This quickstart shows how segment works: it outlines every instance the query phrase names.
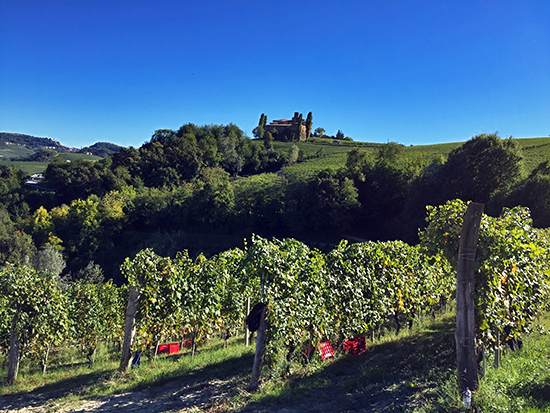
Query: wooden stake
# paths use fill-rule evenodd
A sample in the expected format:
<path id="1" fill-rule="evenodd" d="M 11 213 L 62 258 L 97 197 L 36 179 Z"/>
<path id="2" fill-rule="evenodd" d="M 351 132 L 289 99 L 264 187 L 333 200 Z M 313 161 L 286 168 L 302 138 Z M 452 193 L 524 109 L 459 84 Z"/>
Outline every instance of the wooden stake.
<path id="1" fill-rule="evenodd" d="M 53 340 L 49 342 L 44 358 L 42 368 L 43 377 L 45 377 L 47 366 L 48 359 Z"/>
<path id="2" fill-rule="evenodd" d="M 480 226 L 484 205 L 471 202 L 464 216 L 460 239 L 457 268 L 456 307 L 456 328 L 455 337 L 457 349 L 457 359 L 459 387 L 461 394 L 468 388 L 473 391 L 478 389 L 478 369 L 475 348 L 475 337 L 474 304 L 472 298 L 474 291 L 474 278 L 476 251 Z"/>
<path id="3" fill-rule="evenodd" d="M 248 391 L 255 391 L 259 386 L 259 380 L 261 373 L 266 344 L 266 318 L 267 306 L 264 306 L 260 318 L 259 327 L 257 333 L 256 346 L 256 350 L 254 360 L 251 382 L 248 388 Z"/>
<path id="4" fill-rule="evenodd" d="M 8 371 L 7 382 L 11 384 L 14 383 L 17 378 L 20 358 L 19 351 L 19 342 L 18 337 L 19 333 L 17 327 L 18 315 L 15 315 L 12 323 L 10 335 L 10 339 L 9 362 Z"/>
<path id="5" fill-rule="evenodd" d="M 138 307 L 140 297 L 140 293 L 137 286 L 132 286 L 129 297 L 126 315 L 125 330 L 119 371 L 124 372 L 129 368 L 131 361 L 131 346 L 132 346 L 135 333 L 135 318 Z"/>
<path id="6" fill-rule="evenodd" d="M 499 368 L 501 363 L 501 350 L 500 345 L 501 347 L 500 338 L 500 334 L 501 333 L 497 332 L 496 337 L 496 341 L 495 360 L 495 368 Z"/>
<path id="7" fill-rule="evenodd" d="M 250 333 L 248 327 L 248 326 L 245 321 L 245 344 L 247 348 L 249 345 L 249 337 Z M 250 312 L 250 297 L 248 297 L 247 300 L 247 316 Z"/>

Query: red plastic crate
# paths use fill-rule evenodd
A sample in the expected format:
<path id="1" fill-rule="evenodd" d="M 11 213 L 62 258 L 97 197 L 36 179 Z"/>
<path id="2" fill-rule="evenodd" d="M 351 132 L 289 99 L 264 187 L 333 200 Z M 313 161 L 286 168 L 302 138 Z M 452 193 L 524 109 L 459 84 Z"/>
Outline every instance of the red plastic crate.
<path id="1" fill-rule="evenodd" d="M 345 341 L 343 345 L 343 350 L 348 352 L 353 355 L 358 355 L 366 351 L 366 344 L 365 337 L 363 336 L 356 336 L 346 341 Z"/>
<path id="2" fill-rule="evenodd" d="M 325 339 L 326 340 L 322 340 L 318 347 L 319 352 L 320 352 L 321 359 L 324 360 L 326 359 L 334 356 L 334 352 L 332 347 L 329 341 Z"/>
<path id="3" fill-rule="evenodd" d="M 158 353 L 174 354 L 179 352 L 179 343 L 175 343 L 163 344 L 159 345 Z"/>

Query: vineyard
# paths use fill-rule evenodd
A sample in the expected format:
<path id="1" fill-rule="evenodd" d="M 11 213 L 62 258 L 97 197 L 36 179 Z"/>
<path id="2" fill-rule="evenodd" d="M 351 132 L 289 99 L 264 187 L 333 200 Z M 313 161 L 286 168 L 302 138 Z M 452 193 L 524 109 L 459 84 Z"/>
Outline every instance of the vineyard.
<path id="1" fill-rule="evenodd" d="M 264 371 L 275 377 L 286 377 L 294 363 L 306 363 L 318 353 L 309 351 L 327 340 L 335 346 L 358 335 L 375 341 L 382 329 L 391 325 L 397 332 L 405 326 L 410 327 L 424 316 L 438 311 L 454 300 L 459 239 L 466 204 L 456 199 L 438 207 L 428 207 L 428 225 L 421 235 L 419 245 L 411 246 L 400 241 L 351 243 L 343 241 L 326 255 L 294 239 L 268 240 L 254 235 L 242 249 L 232 249 L 211 257 L 200 255 L 193 260 L 185 250 L 172 258 L 159 256 L 151 249 L 142 250 L 135 257 L 126 259 L 120 269 L 129 283 L 118 288 L 110 282 L 102 284 L 71 283 L 62 285 L 24 265 L 6 265 L 0 273 L 0 346 L 8 361 L 8 382 L 26 379 L 17 375 L 21 359 L 28 359 L 46 374 L 52 352 L 61 346 L 78 348 L 92 367 L 100 342 L 120 347 L 120 371 L 128 369 L 136 352 L 155 363 L 160 344 L 173 342 L 191 346 L 193 353 L 214 335 L 228 337 L 243 333 L 243 323 L 251 307 L 260 302 L 265 303 L 265 338 L 260 324 L 256 340 L 265 340 Z M 534 320 L 550 303 L 549 231 L 532 227 L 528 209 L 519 207 L 505 210 L 499 217 L 482 216 L 475 260 L 475 340 L 477 348 L 490 355 L 502 347 L 501 337 L 520 338 L 522 333 L 528 332 Z"/>

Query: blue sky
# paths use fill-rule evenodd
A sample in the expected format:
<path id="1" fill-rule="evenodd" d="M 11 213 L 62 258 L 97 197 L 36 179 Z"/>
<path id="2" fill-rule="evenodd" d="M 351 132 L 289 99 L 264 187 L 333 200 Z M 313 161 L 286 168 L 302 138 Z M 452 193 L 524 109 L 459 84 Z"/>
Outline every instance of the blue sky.
<path id="1" fill-rule="evenodd" d="M 199 125 L 234 123 L 251 136 L 262 112 L 271 120 L 292 117 L 293 112 L 313 113 L 314 128 L 323 127 L 330 135 L 340 131 L 358 141 L 381 142 L 393 141 L 409 145 L 464 141 L 479 133 L 498 132 L 501 137 L 550 136 L 550 1 L 362 0 L 315 1 L 235 0 L 134 1 L 100 0 L 0 0 L 0 131 L 51 137 L 69 146 L 80 147 L 100 141 L 138 147 L 158 129 L 176 129 L 189 122 Z"/>

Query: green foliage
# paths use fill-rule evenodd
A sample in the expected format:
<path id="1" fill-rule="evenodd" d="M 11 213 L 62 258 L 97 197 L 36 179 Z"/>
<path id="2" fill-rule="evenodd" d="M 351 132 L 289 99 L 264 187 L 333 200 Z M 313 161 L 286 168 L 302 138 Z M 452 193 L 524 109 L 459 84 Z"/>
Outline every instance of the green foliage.
<path id="1" fill-rule="evenodd" d="M 547 161 L 540 164 L 530 173 L 528 177 L 518 183 L 511 191 L 510 195 L 503 200 L 503 203 L 508 206 L 514 206 L 527 205 L 531 211 L 534 225 L 540 228 L 546 228 L 550 227 L 550 168 Z"/>
<path id="2" fill-rule="evenodd" d="M 225 223 L 234 204 L 234 195 L 229 182 L 229 174 L 220 168 L 205 168 L 202 172 L 200 177 L 195 184 L 195 186 L 191 200 L 191 216 L 196 222 L 209 223 L 220 225 Z"/>
<path id="3" fill-rule="evenodd" d="M 235 181 L 232 186 L 235 195 L 234 218 L 235 222 L 238 227 L 253 230 L 254 228 L 263 229 L 269 229 L 273 230 L 281 225 L 284 214 L 284 186 L 282 185 L 281 178 L 274 174 L 262 174 Z"/>
<path id="4" fill-rule="evenodd" d="M 175 327 L 179 313 L 176 301 L 181 299 L 178 283 L 179 278 L 175 274 L 175 269 L 170 259 L 157 256 L 152 250 L 147 249 L 139 252 L 133 260 L 127 258 L 121 267 L 121 271 L 128 281 L 129 285 L 138 287 L 141 296 L 137 315 L 136 346 L 144 348 L 152 342 L 158 341 L 167 330 Z"/>
<path id="5" fill-rule="evenodd" d="M 61 253 L 56 250 L 53 246 L 47 245 L 35 254 L 31 261 L 32 265 L 37 272 L 55 280 L 59 280 L 60 275 L 66 266 L 66 264 Z"/>
<path id="6" fill-rule="evenodd" d="M 324 128 L 320 127 L 319 127 L 315 129 L 315 135 L 321 137 L 326 133 L 324 132 L 326 132 Z"/>
<path id="7" fill-rule="evenodd" d="M 90 284 L 97 284 L 99 285 L 103 283 L 104 279 L 104 273 L 101 267 L 97 264 L 92 261 L 90 261 L 86 266 L 82 268 L 76 273 L 75 278 L 76 280 L 80 280 L 85 283 Z"/>
<path id="8" fill-rule="evenodd" d="M 404 146 L 400 144 L 393 142 L 388 142 L 388 143 L 381 145 L 377 148 L 377 159 L 383 161 L 394 164 L 398 162 L 398 161 L 402 155 L 403 150 Z"/>
<path id="9" fill-rule="evenodd" d="M 54 188 L 59 201 L 67 204 L 78 198 L 85 198 L 92 194 L 99 196 L 103 196 L 113 190 L 120 190 L 125 184 L 124 180 L 117 176 L 110 167 L 110 158 L 107 160 L 95 162 L 78 159 L 72 162 L 68 162 L 61 158 L 57 158 L 49 164 L 44 174 L 45 182 L 48 186 Z"/>
<path id="10" fill-rule="evenodd" d="M 253 129 L 253 134 L 255 138 L 260 139 L 263 137 L 265 132 L 263 127 L 260 125 Z"/>
<path id="11" fill-rule="evenodd" d="M 522 157 L 515 143 L 512 139 L 501 140 L 496 134 L 482 134 L 475 136 L 460 147 L 451 152 L 441 172 L 444 180 L 444 187 L 448 193 L 448 199 L 456 198 L 478 202 L 487 203 L 496 192 L 506 192 L 521 175 L 521 161 Z"/>
<path id="12" fill-rule="evenodd" d="M 29 212 L 29 206 L 25 199 L 23 185 L 27 176 L 22 170 L 14 167 L 0 167 L 0 207 L 6 210 L 13 221 L 18 224 L 22 222 L 27 216 Z"/>
<path id="13" fill-rule="evenodd" d="M 286 191 L 286 217 L 287 226 L 297 231 L 312 231 L 331 230 L 335 228 L 347 228 L 359 206 L 357 199 L 357 190 L 350 179 L 340 176 L 329 170 L 325 170 L 306 180 L 296 180 L 289 182 Z"/>
<path id="14" fill-rule="evenodd" d="M 326 333 L 328 320 L 323 312 L 325 298 L 323 280 L 324 267 L 322 255 L 315 251 L 310 251 L 306 245 L 295 240 L 290 239 L 269 241 L 254 235 L 246 257 L 248 275 L 259 279 L 263 294 L 263 300 L 269 305 L 267 334 L 268 336 L 267 353 L 270 365 L 274 363 L 279 352 L 287 352 L 291 354 L 305 340 L 315 336 L 316 342 Z M 283 348 L 277 348 L 277 344 L 281 341 L 285 344 Z"/>
<path id="15" fill-rule="evenodd" d="M 290 165 L 295 164 L 298 160 L 299 149 L 294 143 L 289 150 L 288 155 L 288 164 Z"/>
<path id="16" fill-rule="evenodd" d="M 28 355 L 39 360 L 46 356 L 46 353 L 53 344 L 58 343 L 65 339 L 68 328 L 68 317 L 66 299 L 53 279 L 41 275 L 33 269 L 26 266 L 8 264 L 0 270 L 0 301 L 3 305 L 12 329 L 16 332 L 20 346 L 20 355 Z M 2 343 L 0 346 L 7 347 L 6 343 Z M 5 338 L 6 334 L 0 335 Z"/>
<path id="17" fill-rule="evenodd" d="M 347 175 L 354 180 L 363 182 L 366 179 L 365 172 L 368 168 L 372 166 L 370 159 L 369 153 L 367 151 L 357 148 L 355 148 L 348 152 L 345 166 Z"/>
<path id="18" fill-rule="evenodd" d="M 265 135 L 265 137 L 263 145 L 265 150 L 272 150 L 273 148 L 273 144 L 274 140 L 273 136 L 271 132 L 267 132 Z"/>
<path id="19" fill-rule="evenodd" d="M 312 112 L 309 112 L 307 116 L 305 124 L 306 128 L 306 140 L 310 138 L 311 133 L 312 129 L 312 125 L 313 119 Z"/>
<path id="20" fill-rule="evenodd" d="M 216 280 L 217 288 L 216 294 L 219 300 L 220 312 L 217 328 L 233 329 L 239 328 L 246 317 L 246 299 L 253 294 L 252 290 L 247 292 L 247 286 L 246 279 L 242 271 L 241 262 L 244 257 L 244 252 L 237 248 L 225 251 L 210 259 L 212 271 L 210 277 Z"/>
<path id="21" fill-rule="evenodd" d="M 0 209 L 0 262 L 5 263 L 10 263 L 14 264 L 27 262 L 34 256 L 36 249 L 31 237 L 31 236 L 21 231 L 16 229 L 8 214 L 5 209 Z"/>
<path id="22" fill-rule="evenodd" d="M 448 265 L 438 255 L 426 256 L 416 247 L 411 247 L 400 241 L 380 243 L 367 242 L 349 245 L 344 241 L 327 255 L 329 282 L 327 287 L 330 292 L 328 297 L 332 311 L 331 317 L 338 337 L 348 337 L 377 329 L 386 318 L 404 313 L 411 321 L 423 309 L 444 302 L 450 298 L 453 285 L 453 276 Z"/>
<path id="23" fill-rule="evenodd" d="M 185 329 L 192 331 L 194 341 L 199 340 L 213 329 L 230 324 L 232 316 L 226 313 L 222 316 L 222 304 L 226 312 L 230 310 L 236 298 L 228 295 L 238 293 L 229 288 L 239 284 L 232 281 L 233 273 L 231 269 L 236 268 L 241 255 L 237 252 L 230 252 L 210 260 L 201 255 L 195 260 L 190 259 L 186 251 L 178 254 L 175 259 L 159 257 L 150 248 L 139 252 L 133 260 L 126 259 L 121 268 L 130 285 L 138 286 L 141 296 L 138 309 L 137 322 L 136 347 L 144 349 L 152 343 L 156 343 L 166 334 L 176 334 L 180 336 Z M 227 269 L 217 268 L 216 264 L 229 265 Z"/>
<path id="24" fill-rule="evenodd" d="M 123 323 L 124 303 L 121 293 L 115 285 L 110 281 L 104 284 L 93 284 L 81 279 L 70 284 L 66 292 L 67 300 L 69 304 L 70 324 L 70 338 L 80 346 L 88 359 L 89 367 L 93 365 L 93 356 L 100 341 L 115 339 L 122 340 L 121 333 L 124 328 Z"/>
<path id="25" fill-rule="evenodd" d="M 482 219 L 476 256 L 475 294 L 476 322 L 477 339 L 486 349 L 495 348 L 497 333 L 503 334 L 505 326 L 512 327 L 514 336 L 528 330 L 531 323 L 540 310 L 547 306 L 550 292 L 548 248 L 549 237 L 547 231 L 533 228 L 529 212 L 526 208 L 517 207 L 512 209 L 505 209 L 499 217 L 495 218 L 484 215 Z M 466 204 L 456 199 L 437 208 L 429 207 L 428 226 L 421 236 L 421 241 L 424 247 L 431 251 L 441 250 L 456 269 L 457 263 L 459 240 Z"/>

